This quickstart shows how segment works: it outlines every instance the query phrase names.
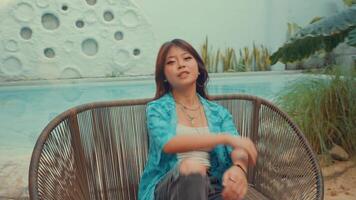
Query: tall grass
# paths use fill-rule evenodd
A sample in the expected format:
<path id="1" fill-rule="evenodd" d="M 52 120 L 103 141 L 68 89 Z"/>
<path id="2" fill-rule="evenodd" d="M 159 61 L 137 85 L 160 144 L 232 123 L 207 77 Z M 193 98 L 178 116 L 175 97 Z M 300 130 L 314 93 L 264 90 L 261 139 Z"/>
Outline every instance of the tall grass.
<path id="1" fill-rule="evenodd" d="M 266 71 L 271 70 L 270 52 L 269 52 L 268 48 L 262 45 L 257 46 L 253 42 L 253 48 L 245 47 L 239 50 L 238 55 L 236 55 L 236 51 L 234 48 L 228 47 L 220 51 L 220 49 L 214 50 L 212 46 L 209 45 L 208 37 L 206 37 L 204 42 L 200 49 L 200 54 L 204 63 L 206 68 L 207 68 L 208 72 L 234 72 L 257 71 Z"/>
<path id="2" fill-rule="evenodd" d="M 208 38 L 207 36 L 204 43 L 201 47 L 201 56 L 206 68 L 207 68 L 208 72 L 218 72 L 219 60 L 220 54 L 220 50 L 218 49 L 216 53 L 216 55 L 212 48 L 212 47 L 209 46 Z"/>
<path id="3" fill-rule="evenodd" d="M 314 150 L 318 153 L 326 153 L 333 143 L 341 145 L 347 152 L 352 153 L 356 152 L 356 76 L 355 69 L 347 73 L 341 73 L 341 71 L 333 69 L 326 75 L 315 78 L 301 79 L 283 90 L 277 97 L 277 102 L 293 119 L 298 125 L 306 136 Z"/>

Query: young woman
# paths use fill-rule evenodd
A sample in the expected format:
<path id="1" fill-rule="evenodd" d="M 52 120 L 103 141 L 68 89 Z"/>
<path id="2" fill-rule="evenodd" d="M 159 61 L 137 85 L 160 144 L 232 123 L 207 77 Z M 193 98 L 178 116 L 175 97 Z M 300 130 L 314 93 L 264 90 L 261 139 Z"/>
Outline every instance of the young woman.
<path id="1" fill-rule="evenodd" d="M 246 176 L 248 164 L 256 164 L 257 151 L 250 139 L 239 137 L 231 115 L 224 107 L 209 100 L 206 90 L 208 75 L 207 71 L 199 55 L 191 45 L 180 39 L 175 39 L 162 45 L 157 56 L 155 76 L 156 86 L 156 94 L 154 100 L 148 103 L 146 112 L 149 137 L 149 151 L 148 160 L 140 182 L 139 191 L 139 200 L 165 200 L 169 199 L 180 200 L 216 199 L 233 200 L 240 200 L 246 194 L 248 185 Z"/>

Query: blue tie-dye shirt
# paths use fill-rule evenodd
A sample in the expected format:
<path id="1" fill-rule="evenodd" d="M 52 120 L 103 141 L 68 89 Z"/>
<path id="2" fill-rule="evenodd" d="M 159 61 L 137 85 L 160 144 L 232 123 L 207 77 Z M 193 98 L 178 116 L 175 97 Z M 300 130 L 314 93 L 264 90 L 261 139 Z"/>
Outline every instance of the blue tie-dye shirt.
<path id="1" fill-rule="evenodd" d="M 138 200 L 154 200 L 154 191 L 157 184 L 167 173 L 177 165 L 177 158 L 176 154 L 167 154 L 163 152 L 163 148 L 166 143 L 176 135 L 177 118 L 175 102 L 171 93 L 167 93 L 167 94 L 158 99 L 148 103 L 146 111 L 147 124 L 149 139 L 149 152 L 148 159 L 139 186 Z M 209 130 L 212 134 L 229 133 L 234 135 L 238 135 L 231 115 L 227 109 L 218 104 L 199 96 L 201 104 L 203 105 L 208 124 Z M 223 145 L 217 145 L 210 153 L 210 161 L 211 165 L 210 170 L 212 176 L 217 177 L 221 181 L 222 176 L 226 169 L 230 167 L 232 163 L 230 156 L 232 150 L 231 147 Z"/>

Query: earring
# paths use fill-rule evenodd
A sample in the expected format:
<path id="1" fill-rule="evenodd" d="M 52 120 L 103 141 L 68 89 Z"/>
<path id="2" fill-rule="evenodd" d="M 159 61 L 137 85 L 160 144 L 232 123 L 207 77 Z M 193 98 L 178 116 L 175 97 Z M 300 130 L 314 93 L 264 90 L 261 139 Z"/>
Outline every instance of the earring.
<path id="1" fill-rule="evenodd" d="M 164 81 L 164 82 L 168 82 L 166 78 Z"/>

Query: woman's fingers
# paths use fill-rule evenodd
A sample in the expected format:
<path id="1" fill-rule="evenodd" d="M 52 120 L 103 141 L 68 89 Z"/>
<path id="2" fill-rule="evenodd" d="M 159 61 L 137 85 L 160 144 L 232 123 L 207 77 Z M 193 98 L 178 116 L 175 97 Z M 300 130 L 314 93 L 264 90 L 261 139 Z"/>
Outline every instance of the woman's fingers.
<path id="1" fill-rule="evenodd" d="M 245 139 L 247 142 L 249 147 L 250 157 L 253 162 L 253 164 L 256 164 L 257 156 L 257 150 L 253 142 L 249 139 Z"/>
<path id="2" fill-rule="evenodd" d="M 235 183 L 236 184 L 232 184 L 224 188 L 222 194 L 224 200 L 239 200 L 243 199 L 244 195 L 241 191 L 240 193 L 240 187 L 242 186 L 240 186 Z"/>
<path id="3" fill-rule="evenodd" d="M 223 177 L 223 181 L 224 189 L 222 195 L 224 199 L 225 200 L 238 200 L 242 199 L 245 195 L 247 190 L 247 179 L 242 171 L 238 170 L 237 171 L 235 167 L 231 167 L 224 173 Z"/>
<path id="4" fill-rule="evenodd" d="M 252 142 L 252 141 L 245 139 L 246 146 L 246 150 L 249 155 L 249 161 L 251 161 L 251 164 L 255 165 L 256 164 L 257 156 L 257 151 L 255 146 Z"/>
<path id="5" fill-rule="evenodd" d="M 248 149 L 249 147 L 248 151 L 249 157 L 251 159 L 248 159 L 252 162 L 251 164 L 255 165 L 257 160 L 257 151 L 255 146 L 252 142 L 248 142 Z"/>

